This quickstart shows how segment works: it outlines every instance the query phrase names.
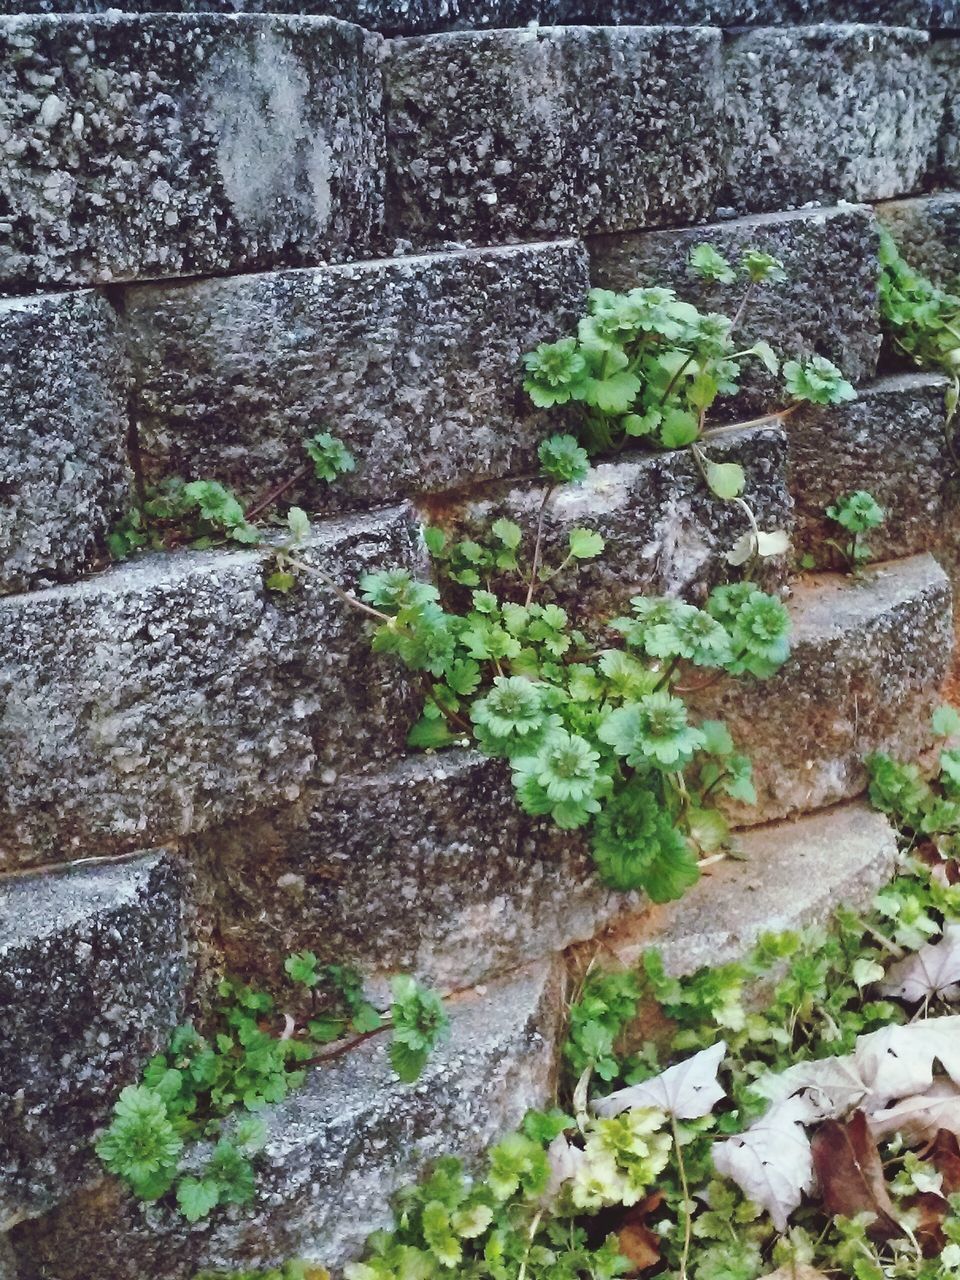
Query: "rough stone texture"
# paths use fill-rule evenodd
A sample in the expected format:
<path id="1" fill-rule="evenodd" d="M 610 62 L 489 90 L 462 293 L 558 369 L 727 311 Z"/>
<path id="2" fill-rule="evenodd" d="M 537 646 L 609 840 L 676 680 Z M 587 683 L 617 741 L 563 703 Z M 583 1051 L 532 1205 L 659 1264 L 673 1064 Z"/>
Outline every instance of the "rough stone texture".
<path id="1" fill-rule="evenodd" d="M 933 63 L 944 95 L 944 112 L 940 136 L 939 163 L 937 178 L 940 185 L 956 188 L 960 185 L 960 86 L 960 39 L 942 39 L 933 46 Z M 960 27 L 960 5 L 954 5 L 952 27 Z"/>
<path id="2" fill-rule="evenodd" d="M 100 1170 L 89 1145 L 91 1133 L 106 1118 L 120 1088 L 134 1080 L 140 1068 L 182 1016 L 184 968 L 180 873 L 163 852 L 150 852 L 130 861 L 66 870 L 55 874 L 0 877 L 0 1007 L 4 1012 L 0 1043 L 0 1233 L 21 1218 L 47 1209 Z"/>
<path id="3" fill-rule="evenodd" d="M 648 946 L 660 948 L 668 973 L 678 976 L 695 972 L 698 968 L 742 959 L 764 932 L 797 929 L 824 922 L 835 906 L 864 907 L 893 873 L 897 850 L 896 836 L 886 817 L 858 801 L 786 823 L 779 823 L 735 835 L 736 848 L 744 861 L 727 860 L 711 869 L 679 902 L 653 907 L 606 935 L 602 941 L 623 964 L 633 965 Z"/>
<path id="4" fill-rule="evenodd" d="M 313 577 L 285 598 L 265 591 L 261 553 L 252 550 L 150 554 L 81 584 L 0 600 L 0 847 L 8 864 L 73 858 L 81 852 L 140 847 L 295 798 L 314 768 L 399 754 L 414 710 L 410 687 L 393 664 L 371 654 L 363 619 Z M 395 508 L 372 516 L 318 526 L 306 558 L 320 559 L 328 572 L 352 588 L 364 570 L 393 565 L 418 566 L 420 551 L 405 509 Z"/>
<path id="5" fill-rule="evenodd" d="M 384 68 L 388 102 L 388 219 L 391 230 L 419 242 L 462 236 L 482 242 L 581 231 L 606 231 L 697 220 L 709 215 L 720 174 L 722 80 L 718 30 L 657 27 L 555 27 L 438 36 L 391 43 Z"/>
<path id="6" fill-rule="evenodd" d="M 825 514 L 825 507 L 855 490 L 867 488 L 885 510 L 885 523 L 864 538 L 874 560 L 891 559 L 937 548 L 955 556 L 958 540 L 956 525 L 957 473 L 946 442 L 944 393 L 947 379 L 937 375 L 914 373 L 886 377 L 861 390 L 858 400 L 836 407 L 807 406 L 786 421 L 790 487 L 795 504 L 794 552 L 813 554 L 821 565 L 829 566 L 831 552 L 824 539 L 846 536 Z"/>
<path id="7" fill-rule="evenodd" d="M 876 214 L 887 227 L 909 264 L 932 279 L 941 287 L 960 293 L 960 193 L 946 192 L 925 197 L 880 203 L 876 208 Z"/>
<path id="8" fill-rule="evenodd" d="M 943 95 L 939 80 L 929 69 L 927 33 L 902 29 L 825 24 L 784 30 L 768 28 L 737 36 L 726 49 L 726 113 L 730 133 L 726 185 L 719 202 L 741 212 L 796 207 L 810 200 L 877 200 L 910 193 L 919 188 L 935 164 Z"/>
<path id="9" fill-rule="evenodd" d="M 554 491 L 544 512 L 543 563 L 552 568 L 566 557 L 570 529 L 581 525 L 599 531 L 607 541 L 603 555 L 596 560 L 574 562 L 552 583 L 545 584 L 538 598 L 557 601 L 582 620 L 606 618 L 620 612 L 632 593 L 681 595 L 699 602 L 713 585 L 731 574 L 724 555 L 750 526 L 740 507 L 710 495 L 688 449 L 657 454 L 636 453 L 594 466 L 584 484 L 563 486 Z M 720 435 L 702 447 L 712 460 L 739 462 L 748 478 L 744 494 L 763 530 L 791 528 L 793 507 L 786 486 L 786 440 L 778 426 L 761 426 Z M 458 505 L 431 509 L 430 520 L 465 536 L 481 536 L 501 514 L 516 521 L 526 533 L 520 550 L 530 560 L 542 501 L 543 482 L 497 486 Z M 761 565 L 762 580 L 772 590 L 784 583 L 787 558 L 774 556 Z"/>
<path id="10" fill-rule="evenodd" d="M 687 264 L 691 250 L 704 242 L 714 246 L 735 264 L 745 249 L 758 248 L 783 260 L 788 280 L 754 289 L 739 330 L 744 348 L 759 339 L 767 340 L 784 359 L 813 354 L 828 356 L 856 383 L 874 376 L 881 342 L 877 288 L 878 236 L 871 209 L 840 207 L 756 215 L 729 222 L 685 229 L 593 238 L 589 244 L 592 283 L 601 287 L 625 290 L 640 284 L 670 287 L 703 310 L 735 315 L 744 294 L 744 285 L 711 285 L 692 275 Z M 783 406 L 785 400 L 781 379 L 766 372 L 759 363 L 746 362 L 740 397 L 718 402 L 718 411 L 759 412 Z"/>
<path id="11" fill-rule="evenodd" d="M 80 1197 L 39 1224 L 24 1224 L 12 1234 L 23 1280 L 56 1275 L 58 1280 L 89 1280 L 89 1258 L 96 1256 L 99 1280 L 183 1280 L 197 1267 L 257 1268 L 297 1256 L 334 1266 L 357 1254 L 367 1233 L 390 1224 L 389 1196 L 399 1187 L 413 1180 L 428 1161 L 448 1151 L 474 1157 L 501 1133 L 516 1125 L 528 1107 L 545 1105 L 552 1094 L 555 1039 L 562 1012 L 560 968 L 552 962 L 541 962 L 505 981 L 450 1002 L 452 1026 L 449 1041 L 433 1055 L 416 1086 L 400 1086 L 389 1069 L 382 1041 L 376 1040 L 313 1074 L 303 1088 L 263 1115 L 270 1129 L 267 1144 L 258 1161 L 258 1191 L 254 1202 L 238 1211 L 222 1211 L 192 1229 L 165 1209 L 143 1209 L 111 1183 Z"/>
<path id="12" fill-rule="evenodd" d="M 806 812 L 857 795 L 867 783 L 862 758 L 878 749 L 901 759 L 914 759 L 932 742 L 928 723 L 951 663 L 953 636 L 950 587 L 945 573 L 928 554 L 876 567 L 860 579 L 827 574 L 800 582 L 789 605 L 793 623 L 791 659 L 774 678 L 764 681 L 730 680 L 689 698 L 701 713 L 725 719 L 736 741 L 753 759 L 758 801 L 756 808 L 744 808 L 734 815 L 748 825 L 800 812 Z"/>
<path id="13" fill-rule="evenodd" d="M 125 503 L 129 481 L 125 454 L 127 426 L 127 370 L 112 308 L 96 293 L 86 292 L 0 301 L 0 594 L 74 574 L 84 567 Z"/>
<path id="14" fill-rule="evenodd" d="M 916 27 L 957 25 L 958 7 L 950 0 L 831 0 L 679 0 L 675 4 L 660 0 L 503 0 L 271 0 L 199 0 L 125 0 L 118 6 L 107 0 L 0 0 L 0 12 L 98 12 L 110 7 L 128 10 L 258 11 L 267 7 L 274 12 L 324 12 L 383 32 L 416 34 L 448 29 L 521 26 L 534 20 L 541 23 L 578 22 L 648 24 L 667 23 L 729 26 L 790 24 L 826 20 L 841 22 L 863 21 Z"/>
<path id="15" fill-rule="evenodd" d="M 325 962 L 352 963 L 374 980 L 400 969 L 444 989 L 460 988 L 589 937 L 623 910 L 626 899 L 599 886 L 586 847 L 567 837 L 558 841 L 539 838 L 515 806 L 509 771 L 505 764 L 460 749 L 435 756 L 417 756 L 367 777 L 341 777 L 302 805 L 262 814 L 199 838 L 193 847 L 203 860 L 219 936 L 230 970 L 276 978 L 283 955 L 308 947 Z"/>
<path id="16" fill-rule="evenodd" d="M 0 170 L 0 227 L 10 235 L 0 255 L 0 287 L 52 282 L 81 283 L 300 263 L 365 249 L 381 220 L 383 153 L 378 37 L 328 18 L 167 15 L 126 16 L 115 13 L 93 17 L 16 17 L 0 20 L 0 145 L 15 162 Z"/>
<path id="17" fill-rule="evenodd" d="M 124 310 L 134 369 L 136 418 L 147 474 L 213 475 L 245 491 L 263 488 L 303 465 L 302 438 L 326 426 L 348 443 L 357 459 L 357 469 L 331 486 L 313 481 L 292 494 L 316 509 L 380 503 L 411 493 L 455 487 L 533 467 L 537 444 L 551 430 L 548 415 L 534 411 L 521 389 L 522 353 L 571 331 L 583 308 L 588 282 L 584 249 L 569 242 L 432 255 L 168 286 L 138 286 L 125 291 Z"/>

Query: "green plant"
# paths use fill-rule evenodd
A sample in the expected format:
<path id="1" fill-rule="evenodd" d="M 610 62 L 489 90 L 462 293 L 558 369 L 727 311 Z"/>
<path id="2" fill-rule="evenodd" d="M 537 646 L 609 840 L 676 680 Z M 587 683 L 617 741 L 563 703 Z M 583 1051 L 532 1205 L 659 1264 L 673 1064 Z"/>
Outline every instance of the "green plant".
<path id="1" fill-rule="evenodd" d="M 95 1146 L 106 1168 L 124 1179 L 138 1199 L 155 1200 L 173 1190 L 178 1208 L 190 1222 L 206 1217 L 217 1205 L 249 1202 L 255 1189 L 252 1157 L 264 1140 L 265 1129 L 257 1114 L 303 1083 L 306 1067 L 343 1053 L 355 1040 L 323 1052 L 322 1047 L 352 1032 L 363 1038 L 391 1028 L 390 1060 L 400 1079 L 410 1084 L 419 1077 L 431 1049 L 446 1031 L 447 1020 L 440 998 L 404 974 L 393 978 L 393 1005 L 383 1016 L 365 997 L 356 972 L 341 965 L 320 966 L 314 953 L 305 951 L 288 956 L 284 968 L 291 981 L 309 992 L 309 1011 L 301 1020 L 281 1015 L 272 996 L 231 979 L 222 980 L 211 1033 L 204 1037 L 191 1024 L 176 1028 L 166 1052 L 154 1056 L 146 1065 L 140 1085 L 125 1087 L 115 1105 L 112 1121 Z"/>
<path id="2" fill-rule="evenodd" d="M 123 560 L 137 550 L 169 548 L 186 543 L 199 550 L 227 541 L 250 545 L 260 542 L 260 532 L 253 523 L 273 506 L 294 483 L 310 474 L 328 483 L 355 468 L 355 460 L 341 440 L 326 431 L 303 439 L 303 448 L 309 459 L 308 463 L 252 502 L 246 513 L 240 500 L 233 491 L 214 479 L 199 479 L 188 482 L 174 476 L 148 488 L 141 487 L 141 500 L 121 517 L 107 537 L 107 547 L 113 560 Z"/>
<path id="3" fill-rule="evenodd" d="M 838 499 L 836 503 L 826 507 L 826 516 L 848 535 L 843 542 L 828 538 L 827 543 L 838 552 L 849 571 L 856 573 L 871 554 L 870 548 L 863 536 L 878 527 L 884 522 L 885 513 L 872 494 L 864 490 L 858 490 Z"/>
<path id="4" fill-rule="evenodd" d="M 885 753 L 873 753 L 866 762 L 870 779 L 869 796 L 874 806 L 891 817 L 910 849 L 922 854 L 935 863 L 960 858 L 960 745 L 960 715 L 952 706 L 944 705 L 935 713 L 932 723 L 933 733 L 944 742 L 938 757 L 938 770 L 932 778 L 926 778 L 916 764 L 898 763 Z"/>
<path id="5" fill-rule="evenodd" d="M 884 330 L 895 351 L 918 367 L 943 371 L 951 379 L 946 396 L 948 444 L 953 442 L 952 420 L 955 414 L 960 393 L 960 297 L 940 289 L 928 279 L 908 266 L 889 233 L 880 228 L 880 251 L 881 273 L 879 283 L 880 310 Z"/>
<path id="6" fill-rule="evenodd" d="M 753 248 L 742 255 L 738 271 L 710 245 L 697 246 L 690 255 L 690 271 L 707 280 L 727 285 L 739 278 L 747 280 L 745 293 L 733 316 L 701 312 L 665 288 L 636 288 L 621 294 L 596 288 L 589 294 L 587 314 L 580 320 L 576 335 L 541 345 L 524 357 L 527 374 L 524 386 L 532 401 L 542 409 L 575 404 L 581 441 L 589 454 L 608 452 L 635 438 L 658 448 L 677 449 L 701 439 L 707 415 L 717 399 L 736 395 L 743 361 L 758 360 L 774 375 L 779 371 L 780 361 L 766 341 L 739 348 L 734 339 L 754 290 L 767 282 L 785 278 L 781 262 Z M 791 400 L 833 405 L 856 395 L 837 368 L 821 356 L 785 363 L 783 387 Z"/>

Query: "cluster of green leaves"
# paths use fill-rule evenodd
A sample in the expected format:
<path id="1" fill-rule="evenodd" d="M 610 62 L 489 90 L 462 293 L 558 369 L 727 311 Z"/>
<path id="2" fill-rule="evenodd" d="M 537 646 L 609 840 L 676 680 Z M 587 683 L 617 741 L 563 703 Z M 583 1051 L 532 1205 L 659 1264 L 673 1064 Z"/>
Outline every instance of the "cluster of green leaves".
<path id="1" fill-rule="evenodd" d="M 937 774 L 928 780 L 915 763 L 901 764 L 884 753 L 873 753 L 866 762 L 870 778 L 869 795 L 874 806 L 891 817 L 910 848 L 934 850 L 939 858 L 960 858 L 960 748 L 954 744 L 960 739 L 960 716 L 952 706 L 943 706 L 933 715 L 932 728 L 935 735 L 946 743 L 939 752 Z"/>
<path id="2" fill-rule="evenodd" d="M 199 479 L 186 482 L 178 477 L 168 477 L 159 484 L 148 489 L 140 503 L 127 511 L 112 529 L 106 541 L 112 559 L 123 560 L 137 550 L 166 548 L 186 543 L 198 550 L 230 541 L 251 546 L 260 542 L 260 530 L 247 520 L 243 504 L 233 491 L 216 480 Z M 311 470 L 316 479 L 330 482 L 355 468 L 355 460 L 342 441 L 327 432 L 319 432 L 302 440 L 303 448 L 310 461 L 304 470 Z"/>
<path id="3" fill-rule="evenodd" d="M 871 556 L 871 550 L 863 535 L 879 527 L 885 519 L 885 512 L 870 492 L 863 490 L 858 490 L 842 497 L 826 508 L 826 516 L 843 530 L 843 540 L 828 538 L 827 543 L 837 551 L 850 572 L 857 572 Z"/>
<path id="4" fill-rule="evenodd" d="M 467 607 L 460 613 L 443 606 L 440 590 L 400 569 L 369 574 L 360 581 L 363 600 L 381 615 L 372 640 L 375 652 L 394 655 L 423 676 L 428 691 L 422 716 L 410 734 L 411 745 L 433 749 L 469 740 L 487 754 L 510 761 L 518 803 L 530 815 L 547 816 L 564 830 L 592 825 L 592 850 L 603 881 L 620 890 L 642 888 L 657 902 L 678 897 L 698 876 L 697 854 L 715 852 L 727 839 L 727 825 L 713 803 L 721 792 L 747 804 L 754 801 L 750 767 L 720 721 L 694 724 L 676 687 L 682 672 L 696 667 L 765 679 L 788 658 L 789 616 L 780 601 L 745 582 L 714 589 L 704 610 L 673 599 L 634 597 L 631 613 L 607 624 L 619 643 L 606 647 L 587 639 L 558 604 L 537 604 L 531 590 L 569 562 L 601 554 L 604 539 L 588 529 L 572 530 L 568 552 L 558 569 L 523 564 L 520 527 L 499 519 L 488 546 L 469 540 L 449 546 L 442 531 L 428 530 L 428 544 L 454 583 L 466 590 Z M 504 585 L 502 594 L 479 584 L 495 571 Z"/>
<path id="5" fill-rule="evenodd" d="M 656 448 L 674 449 L 686 446 L 702 437 L 706 416 L 718 398 L 736 395 L 743 361 L 757 359 L 774 375 L 780 371 L 779 359 L 766 341 L 739 348 L 734 337 L 750 293 L 755 287 L 785 278 L 781 262 L 754 248 L 743 253 L 737 270 L 710 245 L 703 244 L 692 250 L 689 261 L 691 273 L 723 285 L 746 279 L 748 292 L 733 318 L 719 313 L 703 313 L 664 287 L 635 288 L 620 294 L 601 289 L 592 290 L 575 336 L 544 344 L 525 356 L 527 393 L 538 407 L 577 405 L 580 437 L 589 453 L 604 453 L 636 438 Z M 784 393 L 792 400 L 831 405 L 854 397 L 854 390 L 830 360 L 817 356 L 783 364 Z"/>
<path id="6" fill-rule="evenodd" d="M 960 394 L 960 296 L 942 290 L 906 263 L 889 233 L 881 228 L 880 237 L 881 271 L 879 293 L 882 325 L 894 350 L 918 367 L 943 371 L 951 380 L 946 399 L 949 432 Z"/>
<path id="7" fill-rule="evenodd" d="M 313 952 L 291 954 L 284 964 L 289 978 L 309 992 L 310 1012 L 289 1031 L 272 996 L 231 979 L 222 980 L 211 1033 L 204 1037 L 191 1024 L 176 1028 L 167 1050 L 148 1061 L 139 1084 L 124 1087 L 114 1108 L 112 1122 L 97 1142 L 96 1151 L 107 1168 L 125 1180 L 138 1199 L 155 1200 L 174 1190 L 177 1206 L 189 1221 L 198 1221 L 219 1205 L 249 1202 L 255 1189 L 252 1159 L 266 1132 L 257 1114 L 303 1083 L 306 1068 L 322 1046 L 351 1032 L 363 1035 L 392 1028 L 389 1058 L 400 1079 L 409 1084 L 417 1079 L 433 1046 L 446 1030 L 447 1020 L 440 998 L 405 974 L 393 978 L 393 1002 L 389 1013 L 382 1016 L 366 998 L 356 972 L 340 965 L 320 966 Z"/>

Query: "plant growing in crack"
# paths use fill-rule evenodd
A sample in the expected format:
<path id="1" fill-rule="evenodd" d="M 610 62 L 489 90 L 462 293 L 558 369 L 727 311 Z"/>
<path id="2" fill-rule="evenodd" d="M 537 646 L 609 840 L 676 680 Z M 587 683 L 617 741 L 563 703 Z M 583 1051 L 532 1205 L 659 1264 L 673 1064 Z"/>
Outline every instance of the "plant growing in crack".
<path id="1" fill-rule="evenodd" d="M 302 1017 L 279 1008 L 272 996 L 229 978 L 222 982 L 210 1032 L 205 1036 L 189 1023 L 175 1029 L 167 1049 L 147 1062 L 140 1084 L 124 1087 L 114 1108 L 112 1121 L 95 1146 L 105 1166 L 124 1180 L 139 1200 L 155 1200 L 173 1192 L 178 1209 L 191 1223 L 207 1216 L 219 1205 L 248 1203 L 255 1193 L 254 1156 L 265 1140 L 266 1129 L 259 1115 L 303 1083 L 306 1069 L 341 1056 L 363 1040 L 390 1032 L 389 1060 L 401 1082 L 413 1083 L 421 1073 L 431 1050 L 446 1032 L 448 1020 L 440 997 L 405 974 L 392 978 L 392 1007 L 383 1014 L 366 998 L 359 974 L 344 965 L 320 965 L 314 953 L 305 950 L 287 957 L 284 968 L 292 983 L 308 992 L 309 1011 Z"/>
<path id="2" fill-rule="evenodd" d="M 855 574 L 860 572 L 865 562 L 870 559 L 871 551 L 865 536 L 882 525 L 886 513 L 869 491 L 859 490 L 842 497 L 826 508 L 825 514 L 842 531 L 837 538 L 827 539 L 827 544 L 837 552 L 847 570 Z"/>

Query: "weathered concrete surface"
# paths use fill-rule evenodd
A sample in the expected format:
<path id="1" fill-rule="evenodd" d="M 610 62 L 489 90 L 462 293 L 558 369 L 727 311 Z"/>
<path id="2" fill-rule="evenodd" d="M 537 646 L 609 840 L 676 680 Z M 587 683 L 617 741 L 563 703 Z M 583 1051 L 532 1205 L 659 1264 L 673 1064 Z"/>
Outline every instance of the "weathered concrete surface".
<path id="1" fill-rule="evenodd" d="M 938 184 L 950 188 L 960 187 L 960 87 L 957 80 L 960 75 L 960 39 L 952 38 L 937 41 L 933 48 L 933 63 L 939 84 L 944 94 L 944 113 L 941 128 L 937 178 Z M 960 5 L 952 4 L 953 21 L 948 25 L 960 29 Z"/>
<path id="2" fill-rule="evenodd" d="M 150 554 L 83 583 L 0 600 L 0 843 L 7 866 L 143 846 L 295 798 L 315 768 L 400 754 L 414 710 L 412 691 L 396 666 L 371 655 L 364 620 L 313 577 L 285 598 L 264 590 L 262 555 L 255 550 Z M 366 569 L 419 564 L 419 544 L 405 508 L 393 508 L 373 516 L 320 525 L 304 558 L 322 561 L 326 571 L 352 589 Z"/>
<path id="3" fill-rule="evenodd" d="M 170 286 L 137 286 L 124 292 L 124 320 L 134 368 L 135 412 L 147 475 L 215 476 L 245 492 L 264 488 L 304 466 L 303 437 L 326 427 L 345 440 L 355 455 L 358 469 L 330 484 L 307 481 L 287 496 L 305 500 L 313 510 L 382 503 L 410 493 L 451 488 L 533 467 L 538 442 L 552 429 L 549 415 L 535 411 L 521 389 L 523 352 L 571 331 L 583 309 L 588 283 L 583 247 L 569 242 L 422 256 Z"/>
<path id="4" fill-rule="evenodd" d="M 208 909 L 231 970 L 276 978 L 285 954 L 310 948 L 324 961 L 354 964 L 374 981 L 397 970 L 414 972 L 425 981 L 446 989 L 460 988 L 589 937 L 623 910 L 626 899 L 598 885 L 587 849 L 567 833 L 562 841 L 536 839 L 516 806 L 508 766 L 472 752 L 457 750 L 433 756 L 417 756 L 366 776 L 340 776 L 300 805 L 254 816 L 191 841 L 211 901 Z"/>
<path id="5" fill-rule="evenodd" d="M 433 1054 L 418 1084 L 404 1087 L 391 1074 L 382 1040 L 376 1039 L 330 1065 L 315 1070 L 304 1087 L 264 1115 L 270 1136 L 259 1159 L 256 1201 L 237 1210 L 217 1211 L 211 1220 L 191 1228 L 164 1208 L 139 1206 L 112 1182 L 79 1197 L 38 1224 L 24 1223 L 12 1236 L 23 1280 L 37 1280 L 55 1273 L 59 1280 L 89 1280 L 89 1259 L 95 1255 L 101 1280 L 183 1280 L 198 1267 L 259 1268 L 296 1256 L 335 1266 L 358 1254 L 367 1233 L 390 1224 L 389 1197 L 440 1154 L 478 1155 L 494 1139 L 517 1124 L 527 1108 L 546 1105 L 552 1095 L 555 1042 L 563 1009 L 560 966 L 547 960 L 476 993 L 466 993 L 448 1004 L 452 1025 L 449 1041 Z"/>
<path id="6" fill-rule="evenodd" d="M 602 557 L 571 563 L 555 581 L 544 584 L 537 598 L 560 603 L 581 620 L 601 620 L 620 612 L 631 595 L 639 593 L 680 595 L 701 602 L 710 588 L 731 575 L 725 555 L 751 526 L 738 505 L 717 499 L 708 491 L 689 449 L 671 452 L 622 454 L 619 461 L 597 463 L 583 484 L 562 486 L 554 491 L 544 511 L 543 564 L 555 568 L 567 555 L 569 531 L 577 526 L 598 530 L 607 541 Z M 762 530 L 791 529 L 792 503 L 786 487 L 786 439 L 780 427 L 771 424 L 723 434 L 701 446 L 711 460 L 739 462 L 748 478 L 744 492 Z M 516 521 L 526 533 L 520 550 L 530 564 L 544 488 L 543 481 L 497 486 L 454 505 L 435 506 L 428 518 L 458 536 L 482 537 L 500 515 Z M 786 557 L 771 557 L 760 566 L 763 582 L 776 590 L 786 579 Z"/>
<path id="7" fill-rule="evenodd" d="M 381 222 L 383 153 L 378 37 L 331 19 L 269 16 L 125 15 L 115 13 L 89 17 L 13 17 L 0 20 L 0 96 L 5 102 L 0 139 L 9 163 L 0 170 L 0 219 L 9 237 L 0 255 L 0 286 L 105 281 L 295 264 L 364 250 Z"/>
<path id="8" fill-rule="evenodd" d="M 719 202 L 741 213 L 795 207 L 813 200 L 875 200 L 913 193 L 935 166 L 944 92 L 929 64 L 929 37 L 923 32 L 904 29 L 825 24 L 781 30 L 768 28 L 737 36 L 725 49 L 726 113 L 731 142 L 727 154 L 727 177 Z"/>
<path id="9" fill-rule="evenodd" d="M 872 751 L 885 751 L 900 759 L 913 759 L 931 744 L 930 718 L 949 668 L 954 641 L 949 581 L 931 555 L 921 555 L 875 567 L 859 579 L 833 574 L 800 581 L 789 605 L 793 625 L 791 658 L 775 677 L 765 681 L 731 680 L 688 698 L 702 714 L 725 719 L 736 742 L 753 759 L 758 805 L 735 810 L 736 819 L 748 825 L 818 808 L 858 795 L 867 785 L 862 759 Z"/>
<path id="10" fill-rule="evenodd" d="M 960 293 L 960 193 L 942 192 L 930 196 L 881 203 L 876 208 L 876 214 L 887 227 L 909 265 L 928 276 L 942 288 Z"/>
<path id="11" fill-rule="evenodd" d="M 825 507 L 857 489 L 868 488 L 886 512 L 883 525 L 863 537 L 873 560 L 893 559 L 936 548 L 955 555 L 957 547 L 956 508 L 958 493 L 957 465 L 951 457 L 946 438 L 944 392 L 948 380 L 939 375 L 912 373 L 886 377 L 860 390 L 859 399 L 837 407 L 806 406 L 786 421 L 790 488 L 795 504 L 794 550 L 797 556 L 813 554 L 819 567 L 838 567 L 824 539 L 849 537 L 825 516 Z"/>
<path id="12" fill-rule="evenodd" d="M 0 1041 L 0 1233 L 22 1217 L 43 1211 L 101 1171 L 90 1147 L 92 1132 L 105 1120 L 121 1087 L 134 1081 L 142 1064 L 160 1047 L 183 1012 L 184 959 L 180 872 L 163 851 L 146 853 L 128 861 L 71 869 L 53 874 L 0 877 L 0 1007 L 4 1012 Z"/>
<path id="13" fill-rule="evenodd" d="M 70 576 L 82 570 L 128 499 L 129 478 L 126 460 L 127 408 L 127 369 L 111 306 L 93 291 L 0 301 L 0 594 Z"/>
<path id="14" fill-rule="evenodd" d="M 720 174 L 722 80 L 718 30 L 659 27 L 556 27 L 445 35 L 391 43 L 384 66 L 388 99 L 389 229 L 418 243 L 465 237 L 481 242 L 583 231 L 605 231 L 696 221 L 709 215 Z"/>
<path id="15" fill-rule="evenodd" d="M 756 340 L 765 339 L 784 360 L 817 353 L 832 359 L 855 384 L 874 376 L 881 342 L 877 285 L 878 235 L 871 209 L 846 206 L 754 215 L 732 221 L 685 229 L 591 238 L 589 245 L 592 284 L 623 291 L 640 284 L 675 288 L 679 296 L 706 311 L 735 315 L 745 292 L 745 284 L 719 285 L 706 283 L 689 272 L 690 250 L 705 242 L 715 247 L 735 265 L 744 251 L 755 247 L 782 260 L 788 277 L 785 282 L 765 284 L 753 290 L 738 333 L 738 346 L 746 347 Z M 781 379 L 768 373 L 758 362 L 744 361 L 741 396 L 718 402 L 718 411 L 761 412 L 785 405 Z"/>
<path id="16" fill-rule="evenodd" d="M 865 906 L 893 873 L 897 851 L 896 836 L 887 818 L 863 802 L 854 802 L 789 822 L 778 823 L 735 834 L 735 847 L 745 861 L 728 860 L 715 866 L 678 902 L 654 907 L 607 933 L 601 941 L 623 964 L 634 965 L 649 946 L 660 948 L 667 972 L 680 977 L 701 967 L 741 960 L 765 932 L 798 929 L 824 922 L 839 904 L 854 909 Z"/>

